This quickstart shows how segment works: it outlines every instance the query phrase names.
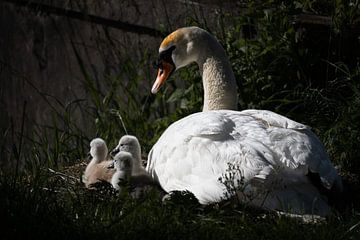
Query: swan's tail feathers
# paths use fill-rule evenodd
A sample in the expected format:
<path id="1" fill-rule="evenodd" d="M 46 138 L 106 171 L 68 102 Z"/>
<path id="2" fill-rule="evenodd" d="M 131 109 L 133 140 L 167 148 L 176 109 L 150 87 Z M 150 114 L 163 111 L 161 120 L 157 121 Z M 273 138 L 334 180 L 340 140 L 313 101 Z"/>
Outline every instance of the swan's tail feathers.
<path id="1" fill-rule="evenodd" d="M 322 184 L 326 189 L 335 193 L 339 193 L 343 192 L 343 187 L 342 180 L 340 176 L 338 176 L 334 179 L 333 179 L 332 183 L 329 182 L 327 178 L 321 177 L 320 177 Z"/>
<path id="2" fill-rule="evenodd" d="M 327 188 L 326 189 L 336 193 L 340 193 L 343 192 L 343 186 L 341 177 L 338 174 L 335 169 L 336 168 L 331 168 L 331 171 L 330 171 L 326 174 L 319 173 L 321 182 L 323 187 Z"/>
<path id="3" fill-rule="evenodd" d="M 314 214 L 320 216 L 327 216 L 331 211 L 331 209 L 327 202 L 327 199 L 320 195 L 315 187 L 309 184 L 303 184 L 296 187 L 289 189 L 285 189 L 277 191 L 272 192 L 267 198 L 264 202 L 264 208 L 275 209 L 291 213 L 298 214 Z"/>

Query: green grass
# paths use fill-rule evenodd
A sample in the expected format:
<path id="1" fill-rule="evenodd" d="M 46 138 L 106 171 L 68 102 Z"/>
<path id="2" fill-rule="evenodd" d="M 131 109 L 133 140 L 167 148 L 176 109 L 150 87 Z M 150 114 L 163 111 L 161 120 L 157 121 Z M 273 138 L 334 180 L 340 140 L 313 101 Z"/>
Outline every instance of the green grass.
<path id="1" fill-rule="evenodd" d="M 132 199 L 127 196 L 117 196 L 101 192 L 87 190 L 76 180 L 41 169 L 30 180 L 28 176 L 19 176 L 16 182 L 7 177 L 1 176 L 0 187 L 2 195 L 0 199 L 1 209 L 1 216 L 7 220 L 1 226 L 2 236 L 6 236 L 10 239 L 23 237 L 61 239 L 67 238 L 116 239 L 144 239 L 144 235 L 148 239 L 252 239 L 256 238 L 267 239 L 356 239 L 359 235 L 359 215 L 350 208 L 343 209 L 341 213 L 335 213 L 324 222 L 316 224 L 305 224 L 295 219 L 279 216 L 275 214 L 262 212 L 242 205 L 220 204 L 206 207 L 193 204 L 171 203 L 163 204 L 156 192 L 150 192 L 145 198 L 136 200 Z"/>
<path id="2" fill-rule="evenodd" d="M 222 21 L 227 15 L 220 15 L 218 26 L 209 26 L 197 16 L 187 19 L 188 25 L 198 25 L 213 32 L 222 43 L 230 58 L 239 86 L 239 107 L 243 109 L 254 108 L 274 111 L 311 126 L 326 146 L 332 160 L 339 168 L 350 188 L 349 193 L 343 195 L 333 214 L 323 222 L 316 224 L 305 224 L 295 219 L 264 212 L 231 202 L 210 206 L 200 206 L 193 204 L 172 203 L 164 205 L 156 192 L 152 192 L 142 199 L 135 200 L 125 196 L 115 196 L 107 193 L 87 190 L 79 180 L 86 165 L 80 159 L 84 159 L 88 150 L 89 141 L 96 136 L 106 140 L 110 149 L 117 144 L 120 137 L 127 133 L 136 135 L 139 139 L 143 150 L 146 154 L 169 124 L 191 113 L 202 110 L 202 87 L 197 69 L 194 65 L 176 72 L 163 88 L 161 94 L 154 96 L 149 93 L 143 93 L 143 79 L 154 79 L 149 70 L 148 51 L 136 62 L 124 58 L 118 75 L 104 75 L 101 89 L 89 73 L 75 46 L 73 48 L 83 75 L 84 87 L 90 99 L 79 99 L 64 104 L 55 97 L 39 92 L 53 109 L 51 124 L 30 123 L 35 127 L 30 132 L 24 129 L 27 119 L 25 103 L 22 128 L 16 129 L 10 124 L 1 128 L 2 135 L 0 160 L 5 161 L 5 155 L 15 164 L 11 170 L 0 169 L 0 215 L 5 221 L 0 227 L 3 238 L 40 238 L 63 239 L 71 238 L 112 239 L 200 239 L 360 239 L 360 196 L 359 192 L 360 154 L 358 146 L 360 139 L 360 58 L 346 55 L 346 46 L 340 40 L 346 38 L 347 31 L 359 15 L 359 3 L 355 1 L 352 7 L 344 1 L 294 1 L 287 4 L 269 0 L 262 3 L 250 1 L 248 10 L 235 18 L 227 25 Z M 295 13 L 315 13 L 332 17 L 333 24 L 324 35 L 316 35 L 318 42 L 311 42 L 314 36 L 309 33 L 299 33 L 292 23 Z M 79 112 L 83 114 L 95 131 L 95 136 L 89 136 L 72 117 Z M 50 104 L 49 97 L 57 103 L 56 108 Z M 256 32 L 256 38 L 251 34 L 244 35 L 250 31 Z M 179 79 L 186 81 L 179 85 Z M 324 41 L 328 44 L 323 48 Z"/>

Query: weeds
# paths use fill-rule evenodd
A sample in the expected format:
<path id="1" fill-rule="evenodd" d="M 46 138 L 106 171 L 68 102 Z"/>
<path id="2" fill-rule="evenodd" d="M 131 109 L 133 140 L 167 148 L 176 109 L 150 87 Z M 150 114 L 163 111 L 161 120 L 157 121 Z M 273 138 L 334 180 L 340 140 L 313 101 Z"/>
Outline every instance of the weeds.
<path id="1" fill-rule="evenodd" d="M 237 200 L 239 205 L 240 201 L 243 197 L 239 196 L 244 194 L 244 190 L 246 186 L 245 186 L 243 173 L 242 169 L 239 168 L 241 167 L 231 163 L 228 163 L 228 168 L 226 169 L 226 173 L 221 176 L 218 180 L 221 183 L 226 187 L 226 190 L 224 194 L 224 199 L 229 199 L 233 196 L 236 196 L 236 200 Z"/>

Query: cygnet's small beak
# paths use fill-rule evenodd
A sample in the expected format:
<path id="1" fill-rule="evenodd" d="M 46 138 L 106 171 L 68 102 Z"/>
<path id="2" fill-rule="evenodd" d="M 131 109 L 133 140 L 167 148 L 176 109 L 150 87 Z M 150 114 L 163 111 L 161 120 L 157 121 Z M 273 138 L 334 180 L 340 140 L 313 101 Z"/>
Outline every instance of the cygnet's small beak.
<path id="1" fill-rule="evenodd" d="M 115 168 L 115 164 L 113 160 L 107 167 L 108 169 L 112 169 Z"/>
<path id="2" fill-rule="evenodd" d="M 161 65 L 162 66 L 158 68 L 158 72 L 157 77 L 152 87 L 151 92 L 154 94 L 156 94 L 159 90 L 161 87 L 169 77 L 173 71 L 174 71 L 175 67 L 172 63 L 169 63 L 165 61 L 162 61 Z"/>

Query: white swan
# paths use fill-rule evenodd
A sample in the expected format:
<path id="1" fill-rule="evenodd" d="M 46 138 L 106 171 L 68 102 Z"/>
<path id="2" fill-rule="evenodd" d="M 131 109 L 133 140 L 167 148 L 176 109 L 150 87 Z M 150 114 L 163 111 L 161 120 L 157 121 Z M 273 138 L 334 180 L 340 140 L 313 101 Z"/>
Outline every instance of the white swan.
<path id="1" fill-rule="evenodd" d="M 118 145 L 112 150 L 111 154 L 116 154 L 121 151 L 129 152 L 133 157 L 133 160 L 132 175 L 148 175 L 148 174 L 145 169 L 142 165 L 141 154 L 141 147 L 138 140 L 135 136 L 129 135 L 123 135 L 119 141 Z"/>
<path id="2" fill-rule="evenodd" d="M 114 162 L 111 160 L 107 160 L 108 153 L 108 149 L 106 144 L 104 140 L 100 138 L 94 138 L 90 143 L 90 154 L 92 157 L 92 159 L 87 166 L 84 173 L 83 177 L 83 181 L 88 189 L 93 187 L 91 186 L 97 182 L 102 181 L 111 182 L 112 176 L 115 172 L 115 169 L 109 167 Z"/>
<path id="3" fill-rule="evenodd" d="M 130 181 L 133 165 L 133 157 L 131 153 L 127 152 L 120 152 L 115 155 L 114 160 L 114 166 L 116 170 L 115 174 L 112 177 L 111 183 L 114 189 L 119 190 L 117 191 L 121 192 L 123 187 L 127 187 L 125 185 L 130 183 Z"/>
<path id="4" fill-rule="evenodd" d="M 322 185 L 327 189 L 342 191 L 342 182 L 330 161 L 322 144 L 309 127 L 272 112 L 257 110 L 234 111 L 237 107 L 237 95 L 235 78 L 224 50 L 214 37 L 204 30 L 197 27 L 189 27 L 176 30 L 164 39 L 160 46 L 158 64 L 158 75 L 151 92 L 156 93 L 173 71 L 194 62 L 198 64 L 203 79 L 204 95 L 204 103 L 203 112 L 192 114 L 170 125 L 150 151 L 146 169 L 153 178 L 168 192 L 176 190 L 188 190 L 194 194 L 202 204 L 217 202 L 227 198 L 236 193 L 226 188 L 224 182 L 240 189 L 236 194 L 242 201 L 265 209 L 287 211 L 302 214 L 308 213 L 322 215 L 327 215 L 330 209 L 326 201 L 309 179 L 308 174 L 315 173 L 319 175 Z"/>

